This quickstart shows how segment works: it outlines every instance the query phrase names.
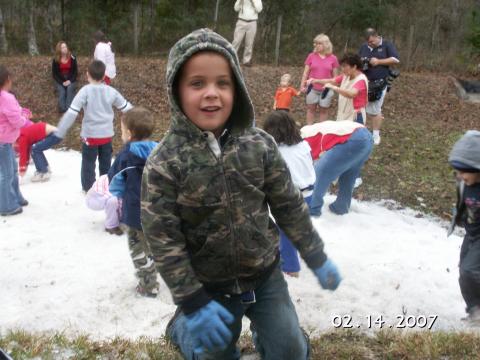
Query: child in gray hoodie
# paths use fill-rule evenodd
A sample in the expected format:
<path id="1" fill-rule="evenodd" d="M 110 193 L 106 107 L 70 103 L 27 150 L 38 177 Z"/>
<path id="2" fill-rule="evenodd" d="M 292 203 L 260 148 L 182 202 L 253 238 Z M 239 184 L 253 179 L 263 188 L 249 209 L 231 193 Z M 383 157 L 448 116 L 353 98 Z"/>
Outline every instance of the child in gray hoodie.
<path id="1" fill-rule="evenodd" d="M 456 213 L 449 234 L 452 232 L 455 225 L 464 226 L 466 233 L 461 249 L 460 257 L 459 270 L 460 275 L 459 282 L 462 295 L 466 303 L 467 319 L 472 325 L 480 326 L 480 131 L 471 130 L 466 132 L 459 141 L 456 142 L 449 156 L 449 163 L 457 172 L 458 183 L 457 184 L 457 200 Z"/>

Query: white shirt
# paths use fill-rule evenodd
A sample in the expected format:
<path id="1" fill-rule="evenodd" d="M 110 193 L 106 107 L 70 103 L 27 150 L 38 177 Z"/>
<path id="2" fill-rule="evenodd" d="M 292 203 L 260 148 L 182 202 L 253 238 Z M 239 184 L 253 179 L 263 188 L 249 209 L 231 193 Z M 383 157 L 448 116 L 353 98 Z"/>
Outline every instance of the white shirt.
<path id="1" fill-rule="evenodd" d="M 107 76 L 111 79 L 115 78 L 116 74 L 115 58 L 115 54 L 112 52 L 110 43 L 98 42 L 95 48 L 94 55 L 94 59 L 102 61 L 106 65 L 106 69 L 105 74 Z"/>
<path id="2" fill-rule="evenodd" d="M 309 145 L 305 140 L 295 145 L 291 145 L 279 144 L 278 148 L 289 169 L 294 184 L 300 189 L 304 189 L 314 184 L 316 179 L 311 153 L 311 149 Z M 311 191 L 309 193 L 303 192 L 304 197 L 310 195 Z"/>
<path id="3" fill-rule="evenodd" d="M 234 6 L 234 10 L 239 13 L 239 19 L 241 19 L 249 21 L 258 19 L 258 13 L 260 13 L 263 8 L 261 0 L 237 0 Z"/>

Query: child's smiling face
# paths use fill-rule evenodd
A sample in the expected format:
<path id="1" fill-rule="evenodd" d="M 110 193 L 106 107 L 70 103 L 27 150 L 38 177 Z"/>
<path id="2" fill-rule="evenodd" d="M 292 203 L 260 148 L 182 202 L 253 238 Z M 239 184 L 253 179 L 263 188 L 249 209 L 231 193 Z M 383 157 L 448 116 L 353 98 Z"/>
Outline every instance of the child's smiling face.
<path id="1" fill-rule="evenodd" d="M 225 57 L 217 53 L 209 51 L 194 54 L 182 67 L 178 87 L 181 108 L 190 121 L 202 130 L 213 132 L 217 137 L 220 136 L 232 111 L 233 105 L 235 84 L 232 76 L 232 72 L 229 63 Z"/>

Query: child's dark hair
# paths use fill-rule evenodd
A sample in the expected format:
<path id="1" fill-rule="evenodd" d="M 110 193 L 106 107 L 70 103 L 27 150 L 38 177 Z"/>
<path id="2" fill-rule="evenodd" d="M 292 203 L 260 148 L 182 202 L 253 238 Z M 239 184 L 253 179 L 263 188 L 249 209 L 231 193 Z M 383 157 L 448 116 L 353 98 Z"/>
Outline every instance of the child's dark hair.
<path id="1" fill-rule="evenodd" d="M 10 77 L 10 73 L 4 65 L 0 65 L 0 88 L 4 88 L 3 87 L 7 82 Z"/>
<path id="2" fill-rule="evenodd" d="M 359 55 L 354 53 L 347 53 L 341 58 L 340 63 L 341 65 L 346 64 L 352 67 L 355 66 L 359 70 L 363 69 L 362 68 L 362 63 L 361 59 Z"/>
<path id="3" fill-rule="evenodd" d="M 295 122 L 288 112 L 280 110 L 278 111 L 274 111 L 268 115 L 265 121 L 263 126 L 264 130 L 272 136 L 278 144 L 293 145 L 300 143 L 303 140 L 301 136 L 300 131 Z"/>
<path id="4" fill-rule="evenodd" d="M 151 111 L 143 107 L 135 107 L 126 113 L 122 118 L 122 122 L 125 127 L 130 131 L 133 140 L 140 141 L 150 137 L 153 132 L 154 128 L 154 117 Z"/>
<path id="5" fill-rule="evenodd" d="M 100 81 L 104 78 L 106 67 L 104 63 L 102 61 L 98 60 L 93 60 L 89 65 L 87 70 L 92 79 L 97 80 L 95 81 Z"/>

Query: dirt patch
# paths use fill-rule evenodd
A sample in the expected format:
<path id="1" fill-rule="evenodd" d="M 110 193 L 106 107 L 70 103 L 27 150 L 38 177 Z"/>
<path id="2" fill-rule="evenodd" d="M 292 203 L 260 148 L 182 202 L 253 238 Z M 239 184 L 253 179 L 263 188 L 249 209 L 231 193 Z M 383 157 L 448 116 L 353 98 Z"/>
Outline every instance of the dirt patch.
<path id="1" fill-rule="evenodd" d="M 402 73 L 395 81 L 392 90 L 388 95 L 384 108 L 385 122 L 382 132 L 382 143 L 374 151 L 363 172 L 363 184 L 356 192 L 356 197 L 362 199 L 393 199 L 403 206 L 408 206 L 444 217 L 449 217 L 455 196 L 453 173 L 447 163 L 448 152 L 453 144 L 465 130 L 480 127 L 478 117 L 480 105 L 466 102 L 457 97 L 453 77 L 441 74 Z M 117 58 L 118 75 L 112 84 L 134 104 L 146 106 L 155 112 L 158 118 L 154 139 L 159 140 L 168 128 L 169 112 L 166 94 L 165 76 L 166 62 L 165 58 Z M 36 119 L 56 124 L 60 117 L 56 110 L 56 97 L 51 77 L 51 59 L 46 57 L 2 57 L 0 62 L 10 69 L 14 77 L 14 90 L 21 104 L 32 109 Z M 287 72 L 292 75 L 294 87 L 299 85 L 303 67 L 276 67 L 260 65 L 244 69 L 247 84 L 256 110 L 258 127 L 262 125 L 264 117 L 270 112 L 273 104 L 273 96 L 281 75 Z M 80 117 L 62 146 L 80 149 L 79 133 Z M 305 113 L 304 98 L 294 99 L 292 113 L 300 123 L 304 123 Z M 80 87 L 86 83 L 85 73 L 89 58 L 81 57 L 79 61 Z M 120 135 L 114 138 L 114 146 L 117 151 L 121 146 Z M 330 118 L 334 118 L 336 109 L 332 108 Z M 118 121 L 116 134 L 120 134 Z"/>

